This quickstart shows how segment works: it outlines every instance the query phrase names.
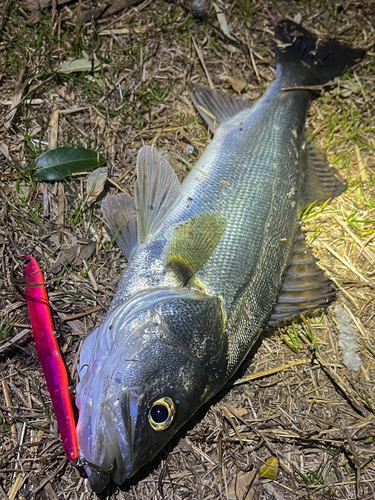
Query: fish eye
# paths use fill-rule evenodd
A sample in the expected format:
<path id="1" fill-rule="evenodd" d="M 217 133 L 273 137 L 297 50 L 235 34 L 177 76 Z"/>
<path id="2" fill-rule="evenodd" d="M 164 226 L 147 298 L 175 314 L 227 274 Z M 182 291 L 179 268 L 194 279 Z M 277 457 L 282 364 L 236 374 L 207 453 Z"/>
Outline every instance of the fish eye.
<path id="1" fill-rule="evenodd" d="M 161 431 L 167 429 L 173 421 L 176 411 L 175 405 L 172 399 L 168 397 L 163 397 L 153 402 L 149 410 L 148 417 L 149 422 L 152 428 L 156 431 Z"/>

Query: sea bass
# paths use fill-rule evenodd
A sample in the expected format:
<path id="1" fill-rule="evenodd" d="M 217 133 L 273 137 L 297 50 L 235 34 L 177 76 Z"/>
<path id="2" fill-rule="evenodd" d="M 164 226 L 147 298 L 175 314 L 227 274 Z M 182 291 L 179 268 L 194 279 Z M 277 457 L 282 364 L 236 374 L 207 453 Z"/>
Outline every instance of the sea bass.
<path id="1" fill-rule="evenodd" d="M 155 150 L 144 146 L 138 154 L 135 198 L 125 194 L 107 197 L 102 205 L 104 215 L 129 263 L 104 322 L 84 341 L 78 368 L 80 380 L 77 389 L 79 451 L 93 490 L 101 492 L 110 480 L 122 484 L 155 456 L 186 421 L 225 384 L 237 369 L 265 325 L 278 323 L 304 311 L 327 306 L 336 292 L 304 243 L 299 221 L 303 209 L 315 200 L 324 201 L 341 193 L 347 186 L 306 138 L 305 119 L 315 86 L 324 84 L 361 59 L 365 51 L 345 47 L 332 40 L 323 43 L 295 22 L 281 21 L 276 28 L 276 78 L 262 98 L 252 105 L 215 90 L 197 87 L 192 96 L 195 106 L 214 132 L 213 140 L 182 184 L 165 159 Z"/>

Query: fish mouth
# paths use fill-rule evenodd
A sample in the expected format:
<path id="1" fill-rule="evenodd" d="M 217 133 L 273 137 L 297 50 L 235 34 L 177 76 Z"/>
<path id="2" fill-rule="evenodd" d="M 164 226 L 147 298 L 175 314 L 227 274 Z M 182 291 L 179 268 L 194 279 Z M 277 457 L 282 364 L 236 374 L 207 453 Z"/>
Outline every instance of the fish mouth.
<path id="1" fill-rule="evenodd" d="M 105 471 L 101 469 L 93 464 L 89 463 L 82 457 L 82 463 L 87 477 L 92 490 L 97 493 L 101 493 L 111 481 L 110 475 L 110 471 Z"/>
<path id="2" fill-rule="evenodd" d="M 125 390 L 107 399 L 101 407 L 101 411 L 96 414 L 91 414 L 88 422 L 84 425 L 78 425 L 77 429 L 81 464 L 84 468 L 92 490 L 99 493 L 104 490 L 108 483 L 112 481 L 119 485 L 123 483 L 134 474 L 133 431 L 137 414 L 137 403 L 129 391 Z"/>

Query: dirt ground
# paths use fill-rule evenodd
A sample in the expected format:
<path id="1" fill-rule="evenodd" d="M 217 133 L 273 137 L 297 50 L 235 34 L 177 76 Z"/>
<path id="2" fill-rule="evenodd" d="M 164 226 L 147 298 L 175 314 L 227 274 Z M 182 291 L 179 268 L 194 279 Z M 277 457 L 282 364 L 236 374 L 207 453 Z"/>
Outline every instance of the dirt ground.
<path id="1" fill-rule="evenodd" d="M 213 4 L 194 17 L 187 2 L 145 1 L 113 13 L 119 0 L 103 10 L 104 2 L 43 0 L 44 10 L 36 9 L 36 0 L 0 2 L 0 377 L 0 497 L 6 499 L 96 499 L 87 482 L 65 459 L 52 407 L 34 345 L 21 280 L 22 256 L 31 251 L 45 272 L 55 327 L 73 386 L 78 382 L 76 366 L 83 339 L 102 321 L 127 262 L 109 236 L 99 206 L 105 194 L 123 191 L 133 194 L 136 155 L 143 144 L 153 144 L 168 155 L 181 181 L 209 142 L 211 134 L 194 109 L 189 96 L 194 83 L 211 84 L 230 93 L 239 92 L 256 101 L 274 78 L 273 34 L 275 22 L 284 18 L 295 19 L 319 36 L 332 38 L 369 51 L 362 63 L 317 93 L 308 117 L 309 130 L 348 183 L 347 192 L 323 206 L 313 206 L 304 216 L 304 231 L 316 257 L 340 291 L 336 303 L 349 314 L 356 336 L 362 366 L 355 372 L 345 367 L 338 343 L 337 317 L 333 307 L 309 320 L 303 317 L 287 329 L 276 329 L 264 334 L 237 377 L 178 434 L 163 452 L 121 490 L 114 488 L 105 494 L 112 499 L 225 499 L 229 500 L 350 499 L 375 499 L 375 291 L 375 154 L 375 2 L 367 1 L 302 1 L 240 0 L 216 2 L 217 10 L 225 15 L 232 39 L 223 34 Z M 39 154 L 57 146 L 80 146 L 97 150 L 107 158 L 108 174 L 103 193 L 95 200 L 88 200 L 86 171 L 62 182 L 35 182 L 30 165 Z M 73 59 L 86 61 L 86 67 L 70 73 L 58 72 L 61 64 Z M 261 467 L 274 457 L 276 479 L 269 478 Z"/>

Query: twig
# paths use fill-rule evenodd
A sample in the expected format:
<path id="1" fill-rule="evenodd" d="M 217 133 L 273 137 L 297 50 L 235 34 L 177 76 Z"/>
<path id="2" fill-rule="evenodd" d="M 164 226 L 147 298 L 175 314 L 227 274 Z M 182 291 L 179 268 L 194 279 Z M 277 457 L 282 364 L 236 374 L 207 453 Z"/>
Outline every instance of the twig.
<path id="1" fill-rule="evenodd" d="M 59 473 L 66 464 L 68 459 L 64 458 L 60 463 L 56 470 L 48 477 L 43 480 L 39 485 L 38 487 L 37 487 L 28 494 L 26 498 L 30 499 L 29 498 L 33 495 L 33 496 L 39 491 Z"/>
<path id="2" fill-rule="evenodd" d="M 246 377 L 238 380 L 233 383 L 232 385 L 237 385 L 253 380 L 266 376 L 271 375 L 284 370 L 298 365 L 310 363 L 310 361 L 306 359 L 296 361 L 283 365 L 264 371 L 253 374 Z"/>
<path id="3" fill-rule="evenodd" d="M 260 2 L 262 5 L 264 9 L 268 14 L 275 28 L 277 26 L 277 22 L 275 17 L 274 16 L 271 12 L 270 10 L 263 0 L 260 0 Z"/>
<path id="4" fill-rule="evenodd" d="M 0 39 L 1 37 L 1 33 L 2 29 L 6 16 L 10 1 L 11 0 L 5 0 L 5 2 L 2 14 L 0 20 Z"/>
<path id="5" fill-rule="evenodd" d="M 57 496 L 55 491 L 52 486 L 50 482 L 48 482 L 45 486 L 44 488 L 46 493 L 49 500 L 59 500 L 58 496 Z"/>
<path id="6" fill-rule="evenodd" d="M 2 382 L 3 391 L 6 404 L 9 408 L 8 412 L 12 415 L 12 409 L 11 411 L 12 405 L 11 399 L 10 397 L 8 385 L 5 379 L 3 379 Z M 16 425 L 13 423 L 11 427 L 11 432 L 12 436 L 16 443 L 18 440 Z"/>
<path id="7" fill-rule="evenodd" d="M 166 120 L 163 126 L 157 133 L 149 143 L 149 146 L 153 146 L 157 141 L 161 135 L 164 131 L 169 122 L 169 120 Z"/>
<path id="8" fill-rule="evenodd" d="M 324 241 L 320 240 L 318 241 L 335 257 L 347 267 L 362 280 L 362 281 L 371 286 L 373 286 L 373 284 L 365 277 L 358 271 L 355 268 L 351 262 L 343 257 L 342 257 L 334 250 L 327 244 Z"/>
<path id="9" fill-rule="evenodd" d="M 329 86 L 333 84 L 333 82 L 329 82 L 331 83 L 321 85 L 303 86 L 285 87 L 280 90 L 284 91 L 303 90 L 309 90 L 313 91 L 316 90 L 320 90 L 326 86 Z"/>
<path id="10" fill-rule="evenodd" d="M 319 262 L 319 267 L 324 271 L 331 281 L 333 281 L 339 290 L 345 295 L 352 305 L 356 306 L 356 302 L 354 300 L 350 295 L 340 284 L 335 278 L 332 274 L 329 269 L 322 264 L 322 262 Z"/>
<path id="11" fill-rule="evenodd" d="M 352 454 L 355 467 L 356 475 L 356 499 L 359 500 L 360 498 L 360 490 L 361 478 L 360 461 L 355 447 L 350 434 L 346 429 L 345 431 L 346 437 Z"/>
<path id="12" fill-rule="evenodd" d="M 23 69 L 20 76 L 18 85 L 16 86 L 14 94 L 10 108 L 5 117 L 6 122 L 3 124 L 6 129 L 10 128 L 13 118 L 17 111 L 18 107 L 22 100 L 23 93 L 29 82 L 28 78 L 22 82 L 24 74 L 24 69 Z"/>
<path id="13" fill-rule="evenodd" d="M 339 376 L 323 359 L 319 352 L 315 351 L 315 357 L 316 359 L 324 370 L 340 389 L 352 405 L 362 416 L 364 415 L 363 408 L 364 403 L 362 399 L 358 399 L 357 394 L 351 388 L 347 387 Z"/>
<path id="14" fill-rule="evenodd" d="M 0 347 L 0 353 L 3 351 L 7 350 L 9 348 L 13 345 L 17 345 L 17 342 L 23 338 L 25 336 L 31 332 L 31 329 L 29 328 L 23 330 L 17 334 L 8 341 L 7 341 L 2 345 Z"/>
<path id="15" fill-rule="evenodd" d="M 258 81 L 258 83 L 261 87 L 261 81 L 254 57 L 249 36 L 248 30 L 246 30 L 246 32 L 247 44 L 250 56 L 251 62 L 252 65 Z"/>
<path id="16" fill-rule="evenodd" d="M 14 500 L 17 495 L 17 494 L 21 487 L 24 479 L 25 477 L 25 473 L 21 473 L 17 475 L 15 480 L 12 485 L 11 489 L 9 493 L 9 498 L 10 500 Z"/>
<path id="17" fill-rule="evenodd" d="M 360 254 L 364 254 L 362 255 L 369 261 L 372 266 L 375 266 L 375 258 L 371 251 L 365 247 L 364 243 L 352 232 L 349 226 L 346 222 L 342 221 L 336 217 L 334 217 L 337 222 L 338 222 L 357 244 L 361 249 L 361 250 Z"/>
<path id="18" fill-rule="evenodd" d="M 114 181 L 112 179 L 108 178 L 107 181 L 109 182 L 118 189 L 122 192 L 125 193 L 127 193 L 127 191 L 122 188 Z"/>
<path id="19" fill-rule="evenodd" d="M 6 493 L 1 484 L 0 485 L 0 494 L 2 499 L 5 500 L 10 500 L 9 497 Z"/>
<path id="20" fill-rule="evenodd" d="M 206 75 L 210 88 L 214 89 L 214 86 L 205 64 L 202 51 L 199 49 L 197 45 L 193 36 L 192 34 L 191 37 L 198 57 Z"/>
<path id="21" fill-rule="evenodd" d="M 67 316 L 62 317 L 61 320 L 64 321 L 69 321 L 88 315 L 98 311 L 102 309 L 102 306 L 97 306 L 93 308 L 92 309 L 75 314 Z"/>
<path id="22" fill-rule="evenodd" d="M 198 447 L 193 444 L 187 437 L 185 437 L 185 441 L 187 445 L 199 454 L 207 461 L 213 465 L 216 466 L 217 464 L 205 453 Z"/>
<path id="23" fill-rule="evenodd" d="M 243 444 L 242 441 L 241 437 L 236 425 L 232 418 L 228 409 L 224 406 L 222 406 L 221 409 L 223 412 L 225 416 L 230 423 L 238 438 L 241 445 Z"/>

